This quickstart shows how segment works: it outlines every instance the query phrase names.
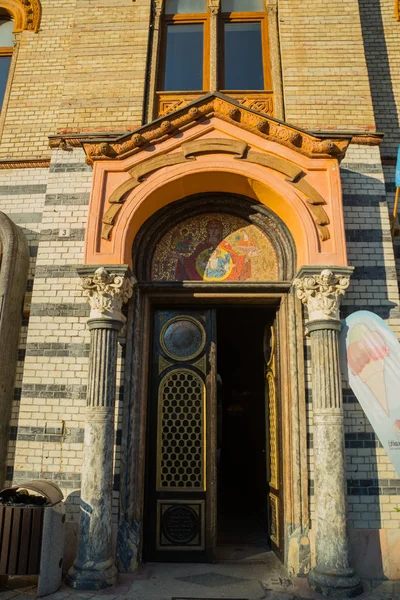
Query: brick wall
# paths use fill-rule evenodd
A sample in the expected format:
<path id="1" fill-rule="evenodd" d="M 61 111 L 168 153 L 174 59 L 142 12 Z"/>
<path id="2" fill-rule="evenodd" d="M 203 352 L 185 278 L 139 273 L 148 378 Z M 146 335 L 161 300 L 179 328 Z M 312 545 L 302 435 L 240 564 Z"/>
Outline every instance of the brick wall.
<path id="1" fill-rule="evenodd" d="M 299 2 L 292 0 L 279 0 L 279 17 L 286 116 L 287 121 L 309 128 L 348 129 L 366 129 L 375 127 L 371 95 L 358 0 L 333 0 L 328 3 L 321 0 L 306 0 Z"/>
<path id="2" fill-rule="evenodd" d="M 59 129 L 91 130 L 102 129 L 126 131 L 141 124 L 144 98 L 144 88 L 150 16 L 150 0 L 55 0 L 42 0 L 42 19 L 39 33 L 24 31 L 20 36 L 20 43 L 0 147 L 0 158 L 25 158 L 49 156 L 48 135 L 53 134 Z"/>

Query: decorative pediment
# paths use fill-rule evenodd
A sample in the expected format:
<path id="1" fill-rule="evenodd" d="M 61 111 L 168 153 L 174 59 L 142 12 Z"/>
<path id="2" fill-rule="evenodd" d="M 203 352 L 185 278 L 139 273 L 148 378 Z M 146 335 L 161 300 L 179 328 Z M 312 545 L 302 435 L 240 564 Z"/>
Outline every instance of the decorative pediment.
<path id="1" fill-rule="evenodd" d="M 321 241 L 325 241 L 330 238 L 329 225 L 329 218 L 322 205 L 327 203 L 314 187 L 307 180 L 307 174 L 298 166 L 284 158 L 252 150 L 244 141 L 222 138 L 211 139 L 207 138 L 182 143 L 180 151 L 148 158 L 134 166 L 129 172 L 130 178 L 115 189 L 108 199 L 108 208 L 103 216 L 102 239 L 109 239 L 115 224 L 117 216 L 129 193 L 142 184 L 146 176 L 162 168 L 196 160 L 196 156 L 209 153 L 225 153 L 233 155 L 236 160 L 263 166 L 283 174 L 287 182 L 297 190 L 303 193 L 318 229 Z"/>
<path id="2" fill-rule="evenodd" d="M 37 32 L 39 28 L 41 16 L 41 5 L 39 0 L 0 0 L 0 8 L 4 9 L 12 15 L 14 22 L 14 33 L 18 33 L 24 30 L 29 30 Z"/>
<path id="3" fill-rule="evenodd" d="M 333 157 L 341 160 L 349 144 L 351 136 L 333 137 L 316 136 L 266 115 L 241 105 L 231 98 L 220 93 L 213 93 L 205 96 L 179 110 L 174 111 L 165 119 L 159 119 L 134 131 L 113 139 L 88 139 L 82 142 L 89 164 L 99 160 L 122 160 L 151 145 L 160 144 L 168 138 L 214 116 L 230 123 L 235 123 L 239 128 L 253 133 L 266 140 L 272 141 L 295 150 L 301 154 L 311 158 L 326 158 Z M 60 137 L 55 136 L 49 144 L 56 147 L 60 142 Z"/>
<path id="4" fill-rule="evenodd" d="M 351 134 L 334 136 L 312 134 L 240 105 L 230 98 L 214 92 L 169 115 L 167 119 L 159 119 L 134 131 L 121 135 L 117 133 L 77 134 L 66 133 L 50 138 L 51 147 L 67 148 L 70 144 L 83 146 L 89 163 L 94 166 L 91 205 L 85 254 L 86 260 L 93 264 L 132 264 L 132 244 L 140 228 L 151 215 L 176 201 L 203 194 L 218 193 L 242 196 L 266 207 L 284 223 L 292 235 L 296 247 L 298 267 L 304 264 L 346 264 L 339 165 L 352 138 Z"/>

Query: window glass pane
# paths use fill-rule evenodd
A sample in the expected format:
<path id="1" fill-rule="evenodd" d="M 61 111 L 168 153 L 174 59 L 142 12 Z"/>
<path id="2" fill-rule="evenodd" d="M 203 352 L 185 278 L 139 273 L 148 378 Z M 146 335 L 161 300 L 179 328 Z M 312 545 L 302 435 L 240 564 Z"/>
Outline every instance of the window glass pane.
<path id="1" fill-rule="evenodd" d="M 5 91 L 7 83 L 9 70 L 12 56 L 2 56 L 0 59 L 0 111 L 2 106 L 4 98 Z"/>
<path id="2" fill-rule="evenodd" d="M 255 12 L 253 11 L 264 12 L 264 0 L 222 0 L 221 7 L 221 12 Z"/>
<path id="3" fill-rule="evenodd" d="M 0 46 L 5 47 L 13 47 L 13 36 L 14 22 L 10 20 L 0 20 Z"/>
<path id="4" fill-rule="evenodd" d="M 225 23 L 224 28 L 225 54 L 225 82 L 224 89 L 229 90 L 264 90 L 264 84 L 262 50 L 261 25 L 260 21 L 255 23 Z"/>
<path id="5" fill-rule="evenodd" d="M 166 0 L 165 9 L 165 14 L 179 14 L 202 13 L 206 13 L 206 0 Z"/>
<path id="6" fill-rule="evenodd" d="M 179 24 L 167 26 L 166 55 L 164 86 L 164 91 L 194 91 L 203 89 L 203 24 Z"/>

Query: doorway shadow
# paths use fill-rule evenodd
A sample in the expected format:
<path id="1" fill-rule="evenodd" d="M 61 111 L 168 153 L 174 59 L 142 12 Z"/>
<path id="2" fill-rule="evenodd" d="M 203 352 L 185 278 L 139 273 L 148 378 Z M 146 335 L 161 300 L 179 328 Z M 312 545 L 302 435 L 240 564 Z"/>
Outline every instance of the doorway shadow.
<path id="1" fill-rule="evenodd" d="M 269 543 L 268 509 L 266 500 L 268 496 L 268 485 L 267 418 L 265 402 L 264 345 L 264 328 L 270 325 L 274 317 L 274 310 L 243 307 L 217 308 L 217 367 L 219 383 L 217 397 L 217 449 L 218 511 L 217 560 L 223 562 L 265 562 L 265 553 L 272 552 Z"/>

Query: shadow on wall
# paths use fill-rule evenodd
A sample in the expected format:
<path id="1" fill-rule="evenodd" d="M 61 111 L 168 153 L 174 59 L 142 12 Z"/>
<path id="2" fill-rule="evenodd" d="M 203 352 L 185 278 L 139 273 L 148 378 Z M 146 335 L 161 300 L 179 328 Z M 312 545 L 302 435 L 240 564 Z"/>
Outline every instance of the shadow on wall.
<path id="1" fill-rule="evenodd" d="M 79 538 L 80 513 L 79 509 L 80 505 L 80 490 L 77 490 L 68 495 L 65 500 L 66 514 L 65 542 L 64 547 L 63 573 L 67 573 L 74 561 L 77 554 Z"/>
<path id="2" fill-rule="evenodd" d="M 8 435 L 9 440 L 6 466 L 5 488 L 12 485 L 14 478 L 15 448 L 15 444 L 18 437 L 18 426 L 20 409 L 22 392 L 22 382 L 25 359 L 26 355 L 25 342 L 26 333 L 29 323 L 29 316 L 23 315 L 21 324 L 16 373 L 14 387 L 12 409 L 10 425 Z M 21 226 L 19 226 L 28 241 L 29 249 L 29 268 L 26 292 L 31 293 L 33 288 L 33 279 L 35 271 L 39 238 L 39 233 Z"/>
<path id="3" fill-rule="evenodd" d="M 399 118 L 394 95 L 387 47 L 384 30 L 381 0 L 359 0 L 359 8 L 366 61 L 377 132 L 384 132 L 387 136 L 381 147 L 381 154 L 393 156 L 399 137 Z"/>
<path id="4" fill-rule="evenodd" d="M 396 546 L 396 536 L 400 539 L 399 530 L 385 530 L 387 498 L 400 493 L 400 480 L 385 479 L 382 473 L 382 459 L 386 454 L 357 399 L 347 384 L 343 380 L 343 398 L 345 418 L 345 437 L 350 551 L 352 564 L 360 576 L 369 579 L 384 579 L 394 577 L 396 570 L 389 556 Z M 396 294 L 390 293 L 388 283 L 396 282 L 396 270 L 394 265 L 385 265 L 385 259 L 389 258 L 384 246 L 392 239 L 387 221 L 381 218 L 385 214 L 386 200 L 385 190 L 379 178 L 380 166 L 377 165 L 377 179 L 359 171 L 363 166 L 359 164 L 344 163 L 341 169 L 343 185 L 343 200 L 346 240 L 350 265 L 355 267 L 350 287 L 343 300 L 341 314 L 342 319 L 357 310 L 369 310 L 384 319 L 400 317 Z M 370 171 L 374 166 L 366 165 Z"/>

